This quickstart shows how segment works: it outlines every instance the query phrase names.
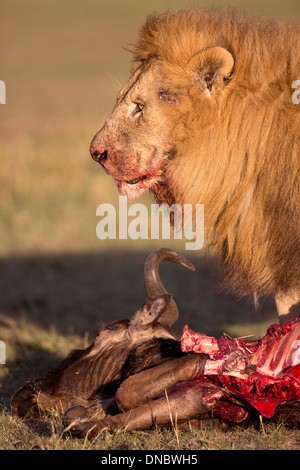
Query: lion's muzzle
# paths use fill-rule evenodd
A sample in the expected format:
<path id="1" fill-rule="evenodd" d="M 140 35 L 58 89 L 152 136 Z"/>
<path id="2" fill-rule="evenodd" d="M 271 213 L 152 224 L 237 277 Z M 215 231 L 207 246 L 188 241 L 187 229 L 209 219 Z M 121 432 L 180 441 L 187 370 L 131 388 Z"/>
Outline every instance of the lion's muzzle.
<path id="1" fill-rule="evenodd" d="M 90 152 L 93 159 L 94 160 L 102 165 L 103 165 L 106 160 L 108 155 L 107 150 L 97 149 L 93 149 L 91 146 Z"/>

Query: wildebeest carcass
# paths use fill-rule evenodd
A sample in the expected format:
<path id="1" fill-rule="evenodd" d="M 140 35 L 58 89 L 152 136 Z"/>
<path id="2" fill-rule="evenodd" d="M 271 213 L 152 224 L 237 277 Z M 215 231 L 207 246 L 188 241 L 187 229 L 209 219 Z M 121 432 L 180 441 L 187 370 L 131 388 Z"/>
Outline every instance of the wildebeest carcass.
<path id="1" fill-rule="evenodd" d="M 171 331 L 171 327 L 178 319 L 178 310 L 176 304 L 171 295 L 167 293 L 160 280 L 158 271 L 161 260 L 169 260 L 183 265 L 194 271 L 194 267 L 185 257 L 173 250 L 162 248 L 151 253 L 144 264 L 144 281 L 148 298 L 146 302 L 134 315 L 132 319 L 117 320 L 107 325 L 100 331 L 93 344 L 84 350 L 75 350 L 55 369 L 46 374 L 43 378 L 31 380 L 14 394 L 11 400 L 11 408 L 13 413 L 21 417 L 31 414 L 38 414 L 47 410 L 55 408 L 63 412 L 67 408 L 79 403 L 83 403 L 88 406 L 92 403 L 97 403 L 98 413 L 101 417 L 100 408 L 104 407 L 103 416 L 107 410 L 115 410 L 115 403 L 113 398 L 119 386 L 126 378 L 143 370 L 184 355 L 180 348 L 180 344 Z"/>
<path id="2" fill-rule="evenodd" d="M 226 337 L 217 339 L 193 332 L 189 327 L 185 327 L 180 341 L 176 339 L 170 329 L 178 317 L 177 307 L 172 297 L 164 288 L 159 277 L 158 270 L 161 260 L 174 261 L 194 270 L 193 265 L 180 254 L 166 247 L 155 251 L 146 259 L 144 277 L 148 300 L 136 313 L 131 320 L 116 321 L 102 329 L 93 344 L 84 351 L 75 351 L 55 369 L 40 379 L 31 381 L 15 393 L 11 401 L 11 409 L 18 417 L 55 408 L 63 412 L 71 430 L 77 434 L 93 436 L 104 429 L 126 427 L 130 430 L 150 428 L 156 425 L 169 425 L 174 422 L 183 423 L 211 418 L 215 418 L 222 423 L 243 425 L 264 416 L 268 419 L 284 419 L 289 425 L 300 426 L 300 318 L 283 326 L 272 325 L 263 339 L 251 343 Z"/>

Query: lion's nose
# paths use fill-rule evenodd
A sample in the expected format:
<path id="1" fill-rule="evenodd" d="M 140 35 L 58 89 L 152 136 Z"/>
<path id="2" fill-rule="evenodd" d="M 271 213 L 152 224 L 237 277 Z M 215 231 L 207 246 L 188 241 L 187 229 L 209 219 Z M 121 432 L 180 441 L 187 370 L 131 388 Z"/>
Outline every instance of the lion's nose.
<path id="1" fill-rule="evenodd" d="M 103 151 L 96 149 L 92 152 L 91 151 L 91 155 L 94 160 L 102 165 L 103 165 L 106 160 L 108 155 L 106 150 Z"/>

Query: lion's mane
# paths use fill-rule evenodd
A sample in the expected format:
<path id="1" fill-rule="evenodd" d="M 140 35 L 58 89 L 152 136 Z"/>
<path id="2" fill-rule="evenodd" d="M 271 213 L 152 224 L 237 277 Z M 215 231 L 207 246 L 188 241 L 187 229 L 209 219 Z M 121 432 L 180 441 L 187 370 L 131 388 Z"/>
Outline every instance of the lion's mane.
<path id="1" fill-rule="evenodd" d="M 299 152 L 300 106 L 292 103 L 292 83 L 300 77 L 300 33 L 299 26 L 285 22 L 240 16 L 230 11 L 224 14 L 213 11 L 182 11 L 174 15 L 168 14 L 149 16 L 140 33 L 139 38 L 134 48 L 134 69 L 152 61 L 160 61 L 171 84 L 188 93 L 190 102 L 183 111 L 175 129 L 176 155 L 169 163 L 166 174 L 170 191 L 174 196 L 174 203 L 205 204 L 205 218 L 206 239 L 213 252 L 220 257 L 228 284 L 243 294 L 253 292 L 258 294 L 299 289 L 300 255 L 300 199 Z M 203 128 L 203 120 L 210 109 L 199 109 L 198 98 L 200 93 L 195 77 L 187 76 L 186 65 L 193 55 L 207 47 L 217 45 L 225 48 L 234 56 L 235 67 L 228 84 L 224 89 L 221 111 L 210 125 Z"/>

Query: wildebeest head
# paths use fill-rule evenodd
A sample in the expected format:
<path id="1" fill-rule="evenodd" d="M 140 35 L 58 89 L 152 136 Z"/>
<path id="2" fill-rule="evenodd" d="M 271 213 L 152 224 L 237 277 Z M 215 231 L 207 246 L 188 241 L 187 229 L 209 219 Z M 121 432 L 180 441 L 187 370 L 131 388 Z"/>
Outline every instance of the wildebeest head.
<path id="1" fill-rule="evenodd" d="M 170 329 L 178 317 L 178 310 L 176 304 L 171 295 L 167 293 L 160 280 L 158 271 L 160 262 L 165 259 L 176 262 L 194 270 L 193 265 L 184 257 L 175 251 L 166 248 L 162 248 L 151 253 L 146 260 L 144 268 L 144 278 L 148 299 L 142 307 L 129 319 L 115 321 L 102 328 L 94 343 L 86 349 L 73 351 L 57 368 L 49 372 L 43 377 L 29 382 L 15 393 L 11 400 L 11 409 L 14 414 L 21 416 L 51 409 L 58 409 L 61 413 L 68 407 L 90 399 L 100 393 L 113 396 L 121 382 L 130 375 L 136 373 L 182 354 L 178 343 Z"/>

